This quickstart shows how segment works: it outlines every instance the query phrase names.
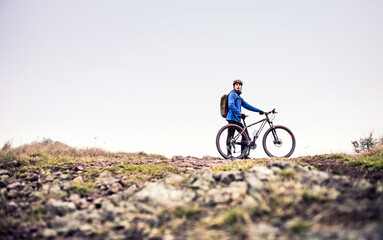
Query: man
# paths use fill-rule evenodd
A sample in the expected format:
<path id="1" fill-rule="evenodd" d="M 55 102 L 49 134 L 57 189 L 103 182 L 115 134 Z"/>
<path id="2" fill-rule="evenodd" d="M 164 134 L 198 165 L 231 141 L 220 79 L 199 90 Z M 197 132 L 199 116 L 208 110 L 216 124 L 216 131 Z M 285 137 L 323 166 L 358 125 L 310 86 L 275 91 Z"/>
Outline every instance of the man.
<path id="1" fill-rule="evenodd" d="M 245 115 L 241 113 L 241 108 L 242 106 L 250 111 L 259 112 L 261 115 L 265 113 L 259 109 L 252 106 L 243 100 L 240 96 L 242 92 L 242 86 L 243 84 L 241 80 L 234 80 L 233 85 L 233 90 L 229 93 L 228 98 L 228 113 L 226 119 L 227 120 L 229 124 L 235 124 L 244 128 L 243 124 L 241 122 L 241 117 L 242 119 Z M 228 135 L 227 137 L 227 141 L 233 137 L 235 130 L 236 129 L 229 129 Z M 248 158 L 248 153 L 243 157 Z M 249 136 L 247 129 L 246 132 L 247 136 Z M 228 155 L 231 155 L 231 152 L 229 150 Z M 243 146 L 242 145 L 241 150 L 243 150 Z M 242 139 L 243 142 L 246 139 Z"/>

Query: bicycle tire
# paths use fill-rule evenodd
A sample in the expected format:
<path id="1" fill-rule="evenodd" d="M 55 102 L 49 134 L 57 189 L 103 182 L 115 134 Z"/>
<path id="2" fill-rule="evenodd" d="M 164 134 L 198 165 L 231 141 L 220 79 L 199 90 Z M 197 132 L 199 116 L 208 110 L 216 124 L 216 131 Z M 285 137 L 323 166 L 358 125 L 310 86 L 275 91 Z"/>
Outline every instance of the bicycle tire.
<path id="1" fill-rule="evenodd" d="M 290 157 L 293 153 L 295 149 L 296 145 L 296 142 L 295 137 L 291 130 L 284 126 L 275 126 L 268 129 L 265 133 L 263 139 L 263 146 L 264 150 L 269 157 Z M 278 134 L 277 135 L 279 140 L 275 141 L 274 133 Z M 280 154 L 275 153 L 279 150 L 281 150 Z"/>
<path id="2" fill-rule="evenodd" d="M 241 134 L 244 136 L 238 136 L 238 133 L 240 133 L 244 130 L 240 126 L 233 124 L 228 124 L 224 126 L 218 131 L 216 138 L 216 146 L 218 151 L 222 157 L 226 159 L 243 158 L 248 151 L 249 149 L 248 143 L 249 139 L 245 131 Z M 227 139 L 228 141 L 227 136 L 229 129 L 230 128 L 234 128 L 234 135 L 232 139 L 241 137 L 241 142 L 239 142 L 235 140 L 228 146 Z M 232 152 L 232 146 L 234 149 L 234 153 L 238 153 L 238 156 L 234 155 L 235 154 L 229 155 L 228 153 L 224 152 L 224 150 Z M 236 152 L 236 147 L 241 147 L 241 148 L 240 152 Z M 243 138 L 245 138 L 246 142 L 243 142 Z"/>

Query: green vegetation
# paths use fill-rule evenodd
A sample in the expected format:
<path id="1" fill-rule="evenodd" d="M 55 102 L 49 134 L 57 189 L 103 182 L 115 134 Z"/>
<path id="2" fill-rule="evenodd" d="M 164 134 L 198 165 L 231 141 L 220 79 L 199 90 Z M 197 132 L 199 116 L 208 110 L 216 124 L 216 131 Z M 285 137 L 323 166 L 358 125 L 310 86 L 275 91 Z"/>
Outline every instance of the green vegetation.
<path id="1" fill-rule="evenodd" d="M 343 154 L 332 154 L 328 156 L 329 159 L 340 160 L 345 160 L 348 158 Z"/>
<path id="2" fill-rule="evenodd" d="M 383 146 L 381 146 L 375 148 L 368 152 L 355 155 L 351 158 L 348 160 L 349 164 L 362 167 L 364 168 L 368 168 L 378 170 L 383 170 Z"/>
<path id="3" fill-rule="evenodd" d="M 82 197 L 85 197 L 89 195 L 96 190 L 93 188 L 95 187 L 93 183 L 82 183 L 74 182 L 75 181 L 71 182 L 71 188 L 73 191 L 74 192 L 78 194 Z"/>
<path id="4" fill-rule="evenodd" d="M 269 159 L 252 159 L 248 160 L 235 160 L 224 165 L 214 168 L 213 169 L 214 172 L 223 171 L 230 171 L 235 170 L 244 171 L 248 170 L 257 165 L 264 166 L 265 166 L 271 161 Z"/>
<path id="5" fill-rule="evenodd" d="M 305 200 L 309 202 L 313 202 L 318 200 L 318 196 L 311 191 L 309 190 L 305 190 L 302 196 L 304 200 Z"/>
<path id="6" fill-rule="evenodd" d="M 312 224 L 306 221 L 304 221 L 300 220 L 292 224 L 289 228 L 289 229 L 292 233 L 297 234 L 308 231 L 311 228 Z"/>
<path id="7" fill-rule="evenodd" d="M 290 168 L 284 168 L 286 169 L 282 169 L 279 173 L 280 176 L 287 179 L 292 179 L 296 177 L 296 173 L 294 169 Z"/>
<path id="8" fill-rule="evenodd" d="M 198 215 L 201 211 L 201 210 L 198 204 L 197 204 L 193 206 L 178 206 L 174 209 L 173 214 L 178 218 L 186 217 L 187 219 L 192 218 Z"/>

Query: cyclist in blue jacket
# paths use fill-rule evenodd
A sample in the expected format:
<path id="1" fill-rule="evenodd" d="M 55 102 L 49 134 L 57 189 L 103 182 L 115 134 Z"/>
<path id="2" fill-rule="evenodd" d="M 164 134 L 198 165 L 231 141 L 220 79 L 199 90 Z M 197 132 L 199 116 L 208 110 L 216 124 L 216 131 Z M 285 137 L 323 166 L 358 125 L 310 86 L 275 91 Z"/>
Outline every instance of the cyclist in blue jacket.
<path id="1" fill-rule="evenodd" d="M 241 122 L 241 117 L 244 117 L 244 114 L 241 113 L 241 109 L 242 105 L 245 109 L 251 110 L 249 111 L 259 112 L 260 115 L 264 114 L 265 113 L 261 110 L 252 106 L 245 101 L 244 100 L 244 99 L 240 97 L 243 83 L 242 81 L 238 79 L 239 80 L 234 80 L 233 85 L 233 90 L 229 93 L 228 98 L 228 113 L 226 119 L 227 120 L 229 124 L 235 124 L 240 126 L 244 128 L 243 124 Z M 235 130 L 236 129 L 229 129 L 228 135 L 227 138 L 228 140 L 233 137 Z M 231 155 L 231 152 L 229 150 L 228 155 Z M 245 158 L 248 158 L 248 155 L 245 155 Z M 249 135 L 246 129 L 247 136 L 248 135 L 249 137 Z"/>

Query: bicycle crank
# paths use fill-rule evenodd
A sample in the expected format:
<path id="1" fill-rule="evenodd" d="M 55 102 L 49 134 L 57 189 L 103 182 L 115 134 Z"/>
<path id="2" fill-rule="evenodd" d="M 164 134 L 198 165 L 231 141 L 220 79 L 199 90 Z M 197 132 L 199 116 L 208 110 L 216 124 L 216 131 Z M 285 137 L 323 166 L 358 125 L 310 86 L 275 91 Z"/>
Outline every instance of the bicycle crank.
<path id="1" fill-rule="evenodd" d="M 256 149 L 257 146 L 255 142 L 250 142 L 249 146 L 251 150 L 252 148 L 252 150 Z"/>

